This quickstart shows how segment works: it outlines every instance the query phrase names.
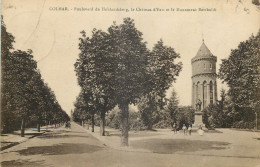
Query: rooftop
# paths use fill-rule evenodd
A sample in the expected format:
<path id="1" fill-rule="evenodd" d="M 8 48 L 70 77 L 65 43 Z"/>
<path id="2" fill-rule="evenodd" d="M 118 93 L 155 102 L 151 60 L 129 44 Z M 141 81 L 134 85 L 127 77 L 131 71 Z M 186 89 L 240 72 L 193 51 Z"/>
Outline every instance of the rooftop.
<path id="1" fill-rule="evenodd" d="M 198 51 L 195 57 L 212 57 L 213 55 L 205 44 L 204 41 L 203 42 Z"/>

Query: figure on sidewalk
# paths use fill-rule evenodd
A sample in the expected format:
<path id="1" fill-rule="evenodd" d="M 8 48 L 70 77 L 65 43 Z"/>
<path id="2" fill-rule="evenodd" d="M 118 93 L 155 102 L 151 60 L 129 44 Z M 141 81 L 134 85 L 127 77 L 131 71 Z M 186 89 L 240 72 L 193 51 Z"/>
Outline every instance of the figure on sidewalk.
<path id="1" fill-rule="evenodd" d="M 185 136 L 186 134 L 187 136 L 187 128 L 185 124 L 184 123 L 182 128 Z"/>
<path id="2" fill-rule="evenodd" d="M 204 132 L 202 129 L 202 126 L 200 125 L 198 132 L 199 135 L 202 136 L 203 136 Z"/>
<path id="3" fill-rule="evenodd" d="M 189 135 L 191 135 L 192 128 L 190 124 L 188 128 Z"/>
<path id="4" fill-rule="evenodd" d="M 65 125 L 65 128 L 71 128 L 71 125 L 69 121 L 67 121 Z"/>
<path id="5" fill-rule="evenodd" d="M 173 130 L 175 135 L 177 132 L 177 128 L 176 123 L 171 122 L 172 130 L 172 132 Z"/>

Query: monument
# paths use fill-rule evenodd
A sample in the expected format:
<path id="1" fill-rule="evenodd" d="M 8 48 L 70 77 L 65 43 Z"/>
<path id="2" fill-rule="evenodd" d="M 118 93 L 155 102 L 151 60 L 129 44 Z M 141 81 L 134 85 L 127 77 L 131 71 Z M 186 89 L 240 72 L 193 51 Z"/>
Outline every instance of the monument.
<path id="1" fill-rule="evenodd" d="M 196 55 L 196 56 L 191 59 L 192 69 L 192 106 L 195 110 L 195 120 L 193 126 L 195 128 L 201 127 L 205 127 L 205 126 L 202 120 L 202 110 L 206 108 L 208 105 L 216 103 L 217 99 L 217 85 L 216 80 L 217 76 L 216 71 L 216 67 L 217 57 L 213 55 L 205 44 L 203 39 L 202 44 L 199 49 Z"/>

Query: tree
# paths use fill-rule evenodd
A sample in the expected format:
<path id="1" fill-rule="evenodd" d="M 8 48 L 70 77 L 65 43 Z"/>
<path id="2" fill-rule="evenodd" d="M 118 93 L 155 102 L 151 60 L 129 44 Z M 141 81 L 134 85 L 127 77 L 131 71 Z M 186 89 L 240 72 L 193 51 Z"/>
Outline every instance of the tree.
<path id="1" fill-rule="evenodd" d="M 170 99 L 166 99 L 167 105 L 164 109 L 160 110 L 159 114 L 160 116 L 160 121 L 156 125 L 157 128 L 173 128 L 173 126 L 174 122 L 177 126 L 177 116 L 179 109 L 179 101 L 177 95 L 177 94 L 173 88 L 172 93 Z"/>
<path id="2" fill-rule="evenodd" d="M 106 122 L 109 127 L 117 129 L 120 129 L 120 109 L 119 111 L 118 107 L 116 107 L 110 111 L 107 115 L 106 118 Z"/>
<path id="3" fill-rule="evenodd" d="M 142 33 L 135 28 L 134 20 L 129 18 L 125 18 L 122 24 L 118 25 L 117 26 L 115 22 L 108 30 L 111 38 L 112 50 L 112 54 L 114 58 L 113 67 L 114 65 L 114 70 L 112 74 L 114 80 L 115 100 L 118 105 L 120 110 L 121 126 L 122 131 L 121 140 L 121 146 L 128 146 L 128 133 L 129 125 L 128 127 L 129 109 L 129 104 L 135 104 L 146 92 L 147 81 L 146 79 L 148 60 L 148 51 L 145 44 L 147 43 L 143 42 Z"/>
<path id="4" fill-rule="evenodd" d="M 93 104 L 98 109 L 104 108 L 100 115 L 103 117 L 106 111 L 113 108 L 117 103 L 121 111 L 122 142 L 122 146 L 128 146 L 128 105 L 135 103 L 143 95 L 146 81 L 145 78 L 148 52 L 145 44 L 142 40 L 142 33 L 136 29 L 132 19 L 126 17 L 123 24 L 119 25 L 114 24 L 110 26 L 107 33 L 94 29 L 92 33 L 92 38 L 87 38 L 84 31 L 82 31 L 83 38 L 80 38 L 79 48 L 81 52 L 75 66 L 79 85 L 83 88 L 90 91 L 94 99 Z"/>
<path id="5" fill-rule="evenodd" d="M 239 116 L 238 112 L 235 111 L 235 108 L 231 100 L 230 95 L 229 97 L 225 90 L 222 89 L 220 95 L 221 99 L 217 104 L 221 107 L 218 107 L 222 110 L 219 112 L 222 112 L 222 128 L 231 128 L 236 121 L 238 120 Z"/>
<path id="6" fill-rule="evenodd" d="M 194 109 L 190 106 L 180 106 L 178 109 L 178 111 L 176 115 L 177 128 L 180 129 L 181 129 L 181 128 L 183 125 L 184 123 L 187 127 L 187 125 L 192 125 L 194 122 L 194 113 L 195 113 Z"/>
<path id="7" fill-rule="evenodd" d="M 138 104 L 138 109 L 141 115 L 141 119 L 143 123 L 147 128 L 148 130 L 152 130 L 153 125 L 159 122 L 160 120 L 160 113 L 161 107 L 160 109 L 161 104 L 160 102 L 161 98 L 159 96 L 150 94 L 150 95 L 143 97 Z"/>
<path id="8" fill-rule="evenodd" d="M 109 112 L 106 116 L 106 120 L 107 126 L 112 127 L 110 128 L 120 129 L 120 111 L 118 107 L 116 107 L 110 111 Z M 143 125 L 140 118 L 140 112 L 135 111 L 130 105 L 129 110 L 129 129 L 136 130 L 138 130 L 143 129 Z"/>
<path id="9" fill-rule="evenodd" d="M 94 29 L 91 38 L 87 37 L 84 31 L 81 32 L 82 36 L 79 46 L 80 51 L 79 58 L 75 64 L 75 68 L 78 78 L 78 82 L 81 87 L 92 93 L 94 99 L 93 103 L 100 112 L 102 118 L 108 110 L 113 108 L 116 104 L 120 107 L 122 135 L 121 146 L 128 146 L 128 121 L 129 113 L 128 109 L 129 104 L 136 104 L 140 98 L 156 89 L 159 89 L 158 94 L 161 98 L 162 103 L 165 91 L 170 86 L 171 82 L 175 80 L 174 76 L 177 76 L 181 68 L 181 64 L 175 64 L 171 61 L 179 57 L 172 48 L 163 46 L 163 42 L 159 41 L 150 54 L 142 37 L 142 33 L 135 28 L 134 20 L 125 17 L 123 24 L 118 25 L 115 23 L 108 28 L 108 33 Z M 104 124 L 104 119 L 101 120 L 101 125 Z M 160 73 L 166 74 L 160 77 Z M 156 63 L 152 61 L 156 59 Z"/>
<path id="10" fill-rule="evenodd" d="M 37 129 L 39 133 L 40 131 L 40 127 L 42 122 L 43 114 L 46 108 L 46 103 L 45 103 L 47 99 L 43 98 L 45 97 L 44 90 L 45 85 L 41 77 L 41 75 L 39 71 L 35 71 L 30 81 L 31 82 L 30 85 L 32 85 L 31 90 L 32 95 L 32 99 L 35 99 L 31 101 L 33 108 L 33 113 L 37 119 Z"/>
<path id="11" fill-rule="evenodd" d="M 75 64 L 75 68 L 78 78 L 79 85 L 84 89 L 91 93 L 93 97 L 92 101 L 95 108 L 101 116 L 100 123 L 100 135 L 105 136 L 105 114 L 110 110 L 115 107 L 114 96 L 114 88 L 110 85 L 114 85 L 113 78 L 111 74 L 114 70 L 114 67 L 110 64 L 113 60 L 111 48 L 110 39 L 108 34 L 100 30 L 93 29 L 91 38 L 87 37 L 84 31 L 81 32 L 82 36 L 80 39 L 79 48 L 81 52 L 80 53 L 79 58 Z"/>
<path id="12" fill-rule="evenodd" d="M 11 89 L 7 90 L 14 95 L 13 98 L 13 105 L 15 105 L 14 112 L 18 115 L 21 120 L 21 134 L 22 138 L 24 136 L 25 124 L 27 118 L 32 114 L 33 104 L 31 102 L 33 94 L 32 95 L 31 87 L 33 86 L 31 80 L 37 66 L 35 61 L 34 61 L 30 51 L 26 52 L 22 51 L 16 51 L 12 54 L 11 58 L 13 61 L 12 66 L 8 67 L 9 68 L 8 70 L 10 73 L 4 77 L 8 78 L 9 82 L 10 84 L 11 82 Z"/>
<path id="13" fill-rule="evenodd" d="M 177 94 L 174 89 L 172 92 L 172 94 L 169 100 L 166 111 L 167 111 L 172 122 L 176 124 L 177 122 L 177 116 L 179 101 L 177 97 Z"/>
<path id="14" fill-rule="evenodd" d="M 13 112 L 14 108 L 12 104 L 12 98 L 13 94 L 10 94 L 9 90 L 11 86 L 11 84 L 8 76 L 9 70 L 11 65 L 12 67 L 12 59 L 10 59 L 11 54 L 11 50 L 13 49 L 14 38 L 13 35 L 7 32 L 6 27 L 3 21 L 3 17 L 1 16 L 1 67 L 1 128 L 3 128 L 3 132 L 9 132 L 13 130 L 17 125 L 15 120 L 16 118 Z"/>
<path id="15" fill-rule="evenodd" d="M 150 88 L 149 92 L 151 92 L 155 93 L 163 99 L 165 97 L 165 93 L 172 85 L 172 83 L 176 81 L 176 78 L 179 74 L 182 68 L 182 64 L 181 62 L 175 63 L 175 59 L 180 58 L 179 54 L 175 52 L 175 50 L 171 47 L 165 46 L 162 40 L 161 40 L 157 42 L 153 48 L 152 52 L 149 55 L 149 57 L 148 62 L 149 60 L 148 69 L 149 76 L 148 80 L 149 82 L 148 87 Z"/>
<path id="16" fill-rule="evenodd" d="M 38 131 L 40 131 L 40 125 L 44 116 L 44 112 L 49 114 L 45 114 L 46 121 L 51 122 L 49 121 L 56 122 L 60 119 L 66 119 L 68 118 L 67 114 L 63 111 L 58 103 L 54 94 L 47 85 L 43 82 L 40 72 L 37 69 L 37 62 L 33 59 L 32 50 L 29 49 L 27 52 L 19 50 L 12 52 L 9 50 L 13 49 L 12 43 L 14 42 L 14 38 L 11 34 L 6 31 L 6 27 L 3 22 L 3 17 L 1 23 L 1 66 L 1 73 L 2 71 L 1 80 L 1 120 L 3 128 L 4 133 L 13 131 L 18 129 L 18 125 L 21 125 L 21 136 L 24 136 L 25 130 L 25 124 L 33 125 L 36 117 L 38 125 Z M 17 123 L 21 121 L 21 124 Z"/>
<path id="17" fill-rule="evenodd" d="M 91 91 L 84 89 L 86 90 L 82 90 L 82 100 L 84 104 L 83 104 L 85 109 L 86 107 L 86 112 L 90 115 L 92 128 L 92 132 L 94 132 L 95 119 L 95 115 L 97 110 L 97 100 Z"/>
<path id="18" fill-rule="evenodd" d="M 223 59 L 220 68 L 219 73 L 219 77 L 224 80 L 222 81 L 227 83 L 229 87 L 228 95 L 229 95 L 234 106 L 236 112 L 240 113 L 240 120 L 253 121 L 253 120 L 248 119 L 252 113 L 255 113 L 255 123 L 257 128 L 258 119 L 260 102 L 260 93 L 259 95 L 260 89 L 260 67 L 259 69 L 260 63 L 260 30 L 256 36 L 252 35 L 248 40 L 240 43 L 237 49 L 231 50 L 230 56 L 226 59 Z"/>
<path id="19" fill-rule="evenodd" d="M 162 110 L 166 100 L 164 100 L 166 91 L 172 84 L 172 82 L 176 80 L 176 76 L 178 76 L 182 68 L 182 63 L 174 63 L 175 59 L 181 57 L 174 50 L 173 48 L 165 46 L 164 45 L 161 39 L 154 47 L 152 51 L 149 55 L 148 63 L 148 80 L 149 86 L 146 87 L 150 93 L 142 98 L 139 107 L 140 112 L 141 110 L 141 118 L 146 126 L 147 125 L 148 129 L 151 129 L 153 124 L 159 122 L 159 117 L 160 119 L 159 112 L 161 108 Z"/>
<path id="20" fill-rule="evenodd" d="M 210 105 L 206 107 L 203 111 L 203 121 L 208 129 L 215 129 L 215 127 L 221 128 L 224 125 L 225 119 L 228 120 L 227 117 L 229 116 L 224 117 L 224 113 L 226 106 L 227 95 L 224 89 L 221 89 L 220 91 L 220 95 L 221 99 L 215 104 Z"/>
<path id="21" fill-rule="evenodd" d="M 90 115 L 90 112 L 88 112 L 88 107 L 87 103 L 84 98 L 84 94 L 81 92 L 83 91 L 81 91 L 74 104 L 75 107 L 73 115 L 74 121 L 77 121 L 81 123 L 83 127 L 85 120 L 89 119 Z"/>

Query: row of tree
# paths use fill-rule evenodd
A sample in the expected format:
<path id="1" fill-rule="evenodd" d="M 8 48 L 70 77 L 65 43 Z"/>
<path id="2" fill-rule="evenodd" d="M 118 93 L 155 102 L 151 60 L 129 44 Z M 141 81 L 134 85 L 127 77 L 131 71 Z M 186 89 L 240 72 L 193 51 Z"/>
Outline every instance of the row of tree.
<path id="1" fill-rule="evenodd" d="M 227 94 L 223 89 L 221 92 L 221 98 L 217 105 L 209 106 L 205 111 L 205 121 L 209 126 L 214 127 L 225 127 L 248 128 L 259 128 L 260 102 L 260 30 L 256 36 L 252 35 L 249 39 L 239 44 L 237 49 L 231 50 L 230 56 L 226 59 L 223 59 L 220 67 L 219 74 L 219 78 L 223 80 L 229 87 Z"/>
<path id="2" fill-rule="evenodd" d="M 167 105 L 165 104 L 161 109 L 159 104 L 158 107 L 153 107 L 156 105 L 148 103 L 144 103 L 143 98 L 138 104 L 138 110 L 135 109 L 135 107 L 129 107 L 129 129 L 134 130 L 153 130 L 153 128 L 171 128 L 174 123 L 177 129 L 182 129 L 182 125 L 192 125 L 194 122 L 194 109 L 190 106 L 179 106 L 179 103 L 176 92 L 173 89 L 172 96 L 167 101 Z M 83 105 L 79 106 L 79 100 L 77 100 L 75 104 L 75 109 L 73 113 L 73 121 L 80 123 L 83 127 L 86 123 L 88 128 L 90 123 L 92 126 L 92 131 L 94 131 L 94 125 L 100 126 L 100 114 L 92 115 L 94 113 L 88 112 L 87 108 L 84 108 Z M 105 125 L 112 128 L 120 129 L 120 111 L 118 107 L 115 108 L 106 113 L 105 120 Z M 80 103 L 83 104 L 85 103 Z M 159 103 L 154 103 L 157 104 Z"/>
<path id="3" fill-rule="evenodd" d="M 2 17 L 1 24 L 1 92 L 1 127 L 2 133 L 7 133 L 19 129 L 21 126 L 21 136 L 24 136 L 25 131 L 25 127 L 32 127 L 37 125 L 39 132 L 41 125 L 55 124 L 63 122 L 69 120 L 69 118 L 65 111 L 63 111 L 57 100 L 53 91 L 49 87 L 43 80 L 39 71 L 37 68 L 37 62 L 33 59 L 32 50 L 24 51 L 19 50 L 13 51 L 14 36 L 6 31 L 6 27 L 4 23 Z"/>
<path id="4" fill-rule="evenodd" d="M 108 28 L 107 32 L 93 29 L 91 37 L 87 37 L 85 31 L 81 32 L 82 36 L 79 43 L 80 54 L 75 64 L 75 69 L 78 79 L 78 83 L 81 87 L 81 91 L 75 104 L 75 110 L 79 110 L 91 113 L 93 118 L 95 113 L 100 114 L 101 135 L 105 135 L 104 131 L 105 113 L 112 109 L 117 105 L 120 110 L 120 125 L 122 133 L 121 138 L 121 146 L 128 146 L 128 132 L 129 104 L 136 104 L 141 101 L 146 102 L 148 107 L 153 108 L 151 101 L 156 101 L 162 108 L 165 101 L 165 92 L 175 80 L 182 68 L 182 63 L 175 63 L 175 59 L 180 57 L 173 48 L 164 45 L 162 40 L 158 41 L 150 52 L 142 38 L 142 33 L 136 29 L 133 19 L 125 18 L 122 24 L 118 25 L 115 23 Z"/>

